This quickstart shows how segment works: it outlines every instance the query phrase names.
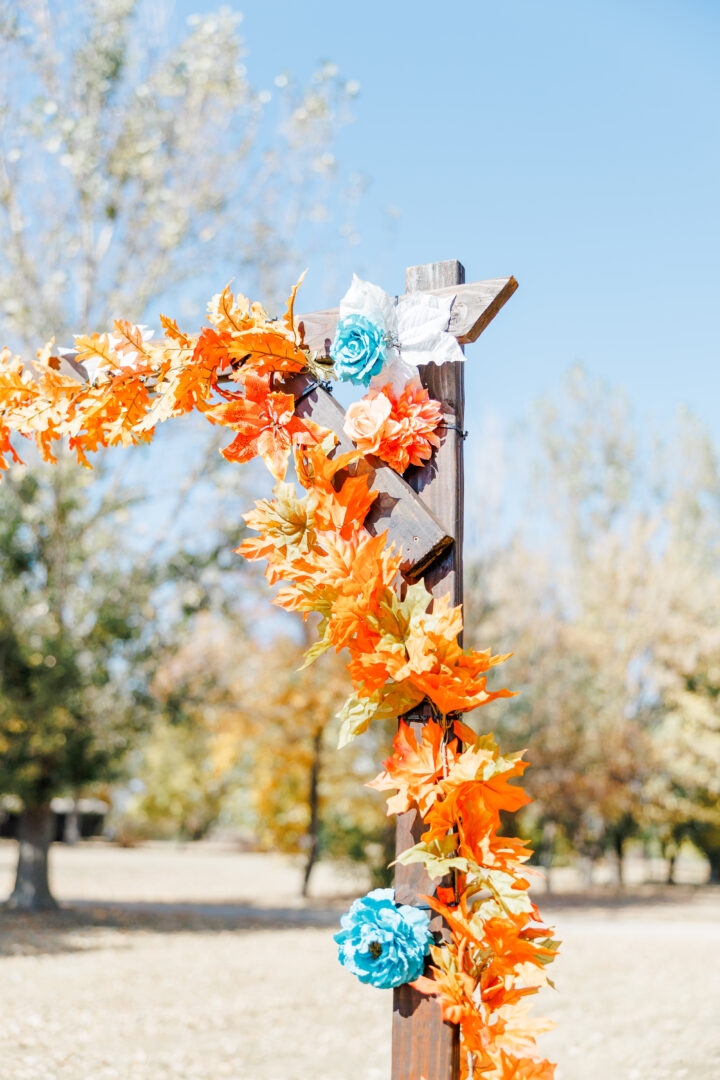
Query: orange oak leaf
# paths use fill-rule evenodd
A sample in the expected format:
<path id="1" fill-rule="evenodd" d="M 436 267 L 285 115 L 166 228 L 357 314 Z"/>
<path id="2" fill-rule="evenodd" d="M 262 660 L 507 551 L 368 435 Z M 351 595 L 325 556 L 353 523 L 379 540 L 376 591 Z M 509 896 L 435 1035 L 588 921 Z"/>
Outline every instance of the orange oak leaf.
<path id="1" fill-rule="evenodd" d="M 10 442 L 10 431 L 4 424 L 0 423 L 0 471 L 5 471 L 9 468 L 8 456 L 12 462 L 20 464 L 21 460 L 15 449 Z"/>

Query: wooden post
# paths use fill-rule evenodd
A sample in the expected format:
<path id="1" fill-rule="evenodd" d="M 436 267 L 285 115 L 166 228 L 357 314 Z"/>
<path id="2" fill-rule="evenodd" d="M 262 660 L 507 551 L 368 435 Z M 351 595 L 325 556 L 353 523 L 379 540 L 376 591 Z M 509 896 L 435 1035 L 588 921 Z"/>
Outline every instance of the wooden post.
<path id="1" fill-rule="evenodd" d="M 461 362 L 438 366 L 432 363 L 420 369 L 421 379 L 431 396 L 442 403 L 446 427 L 441 445 L 427 466 L 413 470 L 406 478 L 455 542 L 432 565 L 424 576 L 425 584 L 435 597 L 449 593 L 453 604 L 462 603 L 463 475 L 464 372 Z M 459 1076 L 459 1032 L 457 1026 L 443 1022 L 438 1002 L 405 985 L 394 991 L 392 1050 L 392 1080 L 456 1080 Z M 460 262 L 452 260 L 408 268 L 406 278 L 406 291 L 430 290 L 462 284 L 466 275 Z M 421 864 L 396 865 L 395 887 L 397 903 L 419 904 L 419 896 L 433 894 L 437 884 L 427 877 Z M 397 817 L 396 850 L 399 854 L 417 842 L 423 827 L 417 811 L 413 809 Z M 429 709 L 421 706 L 406 718 L 419 741 L 422 727 L 429 717 Z M 435 915 L 431 924 L 434 930 L 442 930 L 442 919 Z"/>

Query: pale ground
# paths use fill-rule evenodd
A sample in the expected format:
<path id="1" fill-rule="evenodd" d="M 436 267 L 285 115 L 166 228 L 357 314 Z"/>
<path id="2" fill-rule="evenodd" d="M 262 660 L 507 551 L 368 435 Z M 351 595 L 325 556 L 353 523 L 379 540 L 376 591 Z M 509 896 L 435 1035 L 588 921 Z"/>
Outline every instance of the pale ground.
<path id="1" fill-rule="evenodd" d="M 321 866 L 310 905 L 297 900 L 298 867 L 279 857 L 239 853 L 203 845 L 185 849 L 159 846 L 130 850 L 87 844 L 53 850 L 55 892 L 72 910 L 38 920 L 0 912 L 0 1080 L 376 1080 L 388 1079 L 391 994 L 360 985 L 339 966 L 331 935 L 349 897 L 365 890 L 366 883 Z M 720 1076 L 720 891 L 680 887 L 618 902 L 611 895 L 539 897 L 543 909 L 565 942 L 556 966 L 557 993 L 546 991 L 536 1009 L 559 1022 L 556 1030 L 542 1039 L 544 1051 L 560 1064 L 557 1080 L 718 1080 Z M 10 890 L 13 845 L 0 842 L 0 897 Z"/>

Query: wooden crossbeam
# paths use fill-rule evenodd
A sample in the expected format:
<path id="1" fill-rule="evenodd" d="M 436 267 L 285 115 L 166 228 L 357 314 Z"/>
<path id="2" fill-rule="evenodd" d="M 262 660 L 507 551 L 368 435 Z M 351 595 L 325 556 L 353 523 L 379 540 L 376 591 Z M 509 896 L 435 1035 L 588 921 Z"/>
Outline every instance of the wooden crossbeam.
<path id="1" fill-rule="evenodd" d="M 374 535 L 387 530 L 388 538 L 403 555 L 401 570 L 411 581 L 421 575 L 453 542 L 452 537 L 409 484 L 397 473 L 378 458 L 368 457 L 371 471 L 368 481 L 370 489 L 379 493 L 365 521 L 366 528 Z M 314 379 L 304 373 L 285 381 L 283 389 L 297 397 L 296 411 L 299 416 L 310 418 L 321 426 L 333 431 L 339 441 L 334 453 L 345 453 L 354 449 L 354 445 L 343 431 L 345 409 Z"/>
<path id="2" fill-rule="evenodd" d="M 377 459 L 370 459 L 374 470 L 369 486 L 380 493 L 365 523 L 373 534 L 387 529 L 389 539 L 403 554 L 402 570 L 410 580 L 421 576 L 454 542 L 452 536 L 409 484 Z M 455 297 L 448 329 L 463 344 L 475 341 L 519 286 L 511 276 L 479 282 L 436 287 L 424 290 L 441 297 Z M 337 453 L 352 449 L 352 444 L 343 433 L 344 409 L 319 385 L 309 394 L 305 393 L 314 380 L 303 374 L 287 384 L 298 399 L 297 412 L 334 431 L 340 440 Z M 338 318 L 338 308 L 298 315 L 296 324 L 306 346 L 314 353 L 329 356 Z M 434 264 L 446 270 L 444 278 L 442 269 L 437 281 L 457 279 L 453 262 Z M 457 417 L 450 406 L 449 421 L 457 425 Z M 443 435 L 443 443 L 449 435 L 458 436 L 453 431 Z"/>
<path id="3" fill-rule="evenodd" d="M 518 287 L 517 281 L 512 276 L 460 285 L 434 288 L 426 291 L 440 297 L 455 297 L 448 329 L 462 345 L 474 342 L 506 303 Z M 295 320 L 298 329 L 303 335 L 304 342 L 313 352 L 328 356 L 338 319 L 338 309 L 334 308 L 300 315 Z"/>
<path id="4" fill-rule="evenodd" d="M 373 535 L 387 530 L 389 540 L 403 556 L 401 570 L 412 581 L 420 576 L 454 544 L 453 537 L 412 487 L 392 469 L 377 458 L 370 458 L 371 472 L 368 486 L 379 493 L 365 523 Z M 448 330 L 463 344 L 475 341 L 518 287 L 516 280 L 512 276 L 484 281 L 426 289 L 435 296 L 455 297 Z M 311 375 L 301 374 L 285 380 L 284 389 L 296 397 L 298 415 L 312 419 L 320 425 L 333 431 L 339 441 L 336 453 L 353 450 L 353 444 L 343 433 L 344 409 Z M 338 318 L 338 308 L 298 315 L 296 325 L 305 345 L 314 353 L 329 356 Z M 84 381 L 88 378 L 84 365 L 76 360 L 74 350 L 63 350 L 59 352 L 62 374 Z M 450 409 L 448 421 L 454 425 L 458 421 Z M 437 280 L 452 280 L 452 270 L 449 277 L 440 275 Z M 444 440 L 456 433 L 448 432 L 443 435 Z M 436 267 L 447 267 L 443 262 Z"/>

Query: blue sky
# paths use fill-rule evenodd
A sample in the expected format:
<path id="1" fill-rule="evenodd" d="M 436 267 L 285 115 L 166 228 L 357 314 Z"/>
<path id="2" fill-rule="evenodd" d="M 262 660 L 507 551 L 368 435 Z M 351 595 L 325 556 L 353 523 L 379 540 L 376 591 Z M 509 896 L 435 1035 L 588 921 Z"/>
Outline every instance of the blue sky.
<path id="1" fill-rule="evenodd" d="M 458 0 L 449 6 L 423 0 L 367 0 L 361 5 L 324 1 L 250 0 L 242 5 L 252 83 L 272 87 L 272 78 L 281 71 L 309 72 L 318 59 L 331 59 L 361 84 L 354 124 L 342 135 L 338 154 L 345 166 L 365 171 L 372 181 L 361 217 L 361 242 L 343 257 L 349 275 L 354 268 L 394 292 L 402 290 L 405 265 L 456 257 L 465 263 L 469 280 L 515 274 L 521 289 L 469 354 L 468 407 L 473 417 L 492 409 L 508 424 L 523 415 L 538 395 L 552 393 L 566 369 L 577 361 L 628 390 L 640 414 L 668 423 L 678 402 L 688 403 L 720 438 L 717 312 L 719 227 L 717 210 L 720 145 L 718 138 L 720 4 L 699 1 L 667 2 L 540 3 L 524 0 L 504 5 Z M 319 293 L 323 267 L 311 267 L 304 297 L 309 306 L 326 306 L 337 299 Z M 175 16 L 212 9 L 214 5 L 182 0 Z M 389 231 L 386 208 L 393 206 L 402 212 Z"/>

